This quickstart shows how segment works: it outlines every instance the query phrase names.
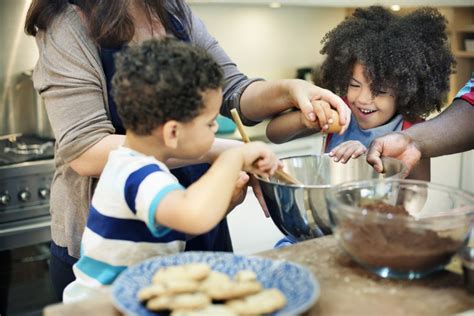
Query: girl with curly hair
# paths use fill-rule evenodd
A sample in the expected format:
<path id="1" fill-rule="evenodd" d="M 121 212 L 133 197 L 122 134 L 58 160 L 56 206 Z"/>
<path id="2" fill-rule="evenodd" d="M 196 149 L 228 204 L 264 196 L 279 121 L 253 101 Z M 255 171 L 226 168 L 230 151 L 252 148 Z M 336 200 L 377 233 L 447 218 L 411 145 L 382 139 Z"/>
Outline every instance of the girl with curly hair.
<path id="1" fill-rule="evenodd" d="M 329 134 L 327 145 L 325 151 L 336 161 L 344 163 L 365 153 L 373 139 L 391 132 L 406 129 L 425 118 L 433 112 L 441 109 L 449 88 L 449 78 L 454 64 L 454 60 L 448 45 L 446 30 L 447 20 L 434 8 L 422 8 L 404 16 L 396 15 L 380 6 L 356 9 L 353 15 L 341 23 L 324 37 L 321 53 L 327 56 L 321 68 L 321 84 L 331 90 L 342 96 L 352 112 L 352 118 L 348 129 L 343 135 Z M 279 143 L 321 131 L 320 125 L 305 119 L 298 110 L 275 117 L 267 127 L 267 136 L 272 142 Z M 430 161 L 426 159 L 419 162 L 409 175 L 413 178 L 430 180 Z M 320 101 L 320 106 L 330 107 Z"/>

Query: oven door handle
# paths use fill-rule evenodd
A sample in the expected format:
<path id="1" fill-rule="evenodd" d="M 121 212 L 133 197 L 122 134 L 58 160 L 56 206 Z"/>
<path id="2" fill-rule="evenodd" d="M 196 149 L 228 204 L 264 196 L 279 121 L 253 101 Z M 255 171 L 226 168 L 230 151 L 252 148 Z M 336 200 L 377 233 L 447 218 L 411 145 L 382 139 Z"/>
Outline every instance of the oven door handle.
<path id="1" fill-rule="evenodd" d="M 50 221 L 46 221 L 42 222 L 29 224 L 25 224 L 15 227 L 0 229 L 0 236 L 9 234 L 13 234 L 21 232 L 31 231 L 44 228 L 50 226 Z"/>

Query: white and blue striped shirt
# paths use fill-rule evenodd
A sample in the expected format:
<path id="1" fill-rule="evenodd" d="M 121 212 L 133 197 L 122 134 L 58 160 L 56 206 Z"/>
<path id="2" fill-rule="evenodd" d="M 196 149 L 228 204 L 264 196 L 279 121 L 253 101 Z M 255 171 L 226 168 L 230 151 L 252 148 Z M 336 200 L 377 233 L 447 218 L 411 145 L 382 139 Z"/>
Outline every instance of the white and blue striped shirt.
<path id="1" fill-rule="evenodd" d="M 185 243 L 185 234 L 172 230 L 155 222 L 155 213 L 158 205 L 164 196 L 171 191 L 184 189 L 163 163 L 150 156 L 146 156 L 124 147 L 111 152 L 94 193 L 86 226 L 82 239 L 80 260 L 73 267 L 77 282 L 88 287 L 99 287 L 112 284 L 116 277 L 129 266 L 151 257 L 184 251 Z"/>

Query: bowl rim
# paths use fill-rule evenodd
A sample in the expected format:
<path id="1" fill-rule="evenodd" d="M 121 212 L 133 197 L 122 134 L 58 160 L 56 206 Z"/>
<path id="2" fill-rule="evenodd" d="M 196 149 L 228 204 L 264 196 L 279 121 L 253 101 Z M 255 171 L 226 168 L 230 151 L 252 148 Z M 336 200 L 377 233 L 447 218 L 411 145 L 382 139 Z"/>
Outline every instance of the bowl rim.
<path id="1" fill-rule="evenodd" d="M 333 185 L 329 184 L 313 184 L 309 185 L 301 184 L 293 184 L 277 182 L 271 181 L 263 178 L 255 174 L 254 176 L 260 181 L 268 184 L 285 187 L 298 188 L 320 188 L 318 189 L 325 188 L 329 189 L 342 184 Z M 401 165 L 401 169 L 399 173 L 387 177 L 384 179 L 395 179 L 394 177 L 398 175 L 404 177 L 407 170 L 407 166 L 400 160 L 390 157 L 381 157 L 382 163 L 383 164 L 385 160 L 390 161 L 396 161 Z M 283 160 L 295 158 L 314 157 L 321 156 L 320 154 L 306 154 L 304 155 L 296 155 L 279 158 L 279 160 Z M 367 163 L 366 154 L 363 154 L 356 158 L 350 158 L 353 159 L 360 159 L 364 158 L 368 165 L 372 166 L 368 161 Z M 328 153 L 324 153 L 322 156 L 326 156 L 330 157 Z M 357 181 L 352 181 L 350 182 L 366 181 L 368 180 L 359 180 Z M 348 181 L 344 183 L 349 183 Z"/>
<path id="2" fill-rule="evenodd" d="M 413 223 L 417 223 L 430 222 L 434 220 L 451 219 L 455 219 L 459 216 L 474 216 L 474 194 L 456 187 L 423 180 L 405 179 L 387 178 L 385 179 L 374 179 L 348 182 L 334 186 L 327 191 L 325 195 L 326 200 L 329 202 L 328 209 L 332 213 L 333 211 L 329 205 L 333 205 L 351 215 L 358 216 L 364 216 L 368 213 L 363 211 L 367 209 L 366 208 L 354 205 L 349 205 L 342 203 L 336 199 L 336 194 L 342 190 L 353 189 L 381 183 L 397 183 L 405 185 L 416 185 L 434 188 L 452 192 L 471 202 L 466 206 L 471 206 L 473 207 L 461 213 L 453 215 L 451 214 L 441 215 L 434 217 L 424 217 L 422 218 L 408 217 L 404 215 L 389 213 L 384 213 L 370 212 L 370 216 L 375 220 L 385 221 L 390 220 L 402 220 Z"/>

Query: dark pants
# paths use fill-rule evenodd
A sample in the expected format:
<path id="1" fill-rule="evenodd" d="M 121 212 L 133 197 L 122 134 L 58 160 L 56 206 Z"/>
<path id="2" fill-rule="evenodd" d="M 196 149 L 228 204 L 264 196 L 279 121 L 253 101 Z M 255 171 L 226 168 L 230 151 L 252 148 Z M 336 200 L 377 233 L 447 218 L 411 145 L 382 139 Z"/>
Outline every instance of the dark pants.
<path id="1" fill-rule="evenodd" d="M 56 296 L 59 301 L 62 301 L 63 292 L 66 286 L 75 280 L 75 276 L 72 268 L 77 259 L 68 255 L 67 248 L 62 247 L 58 246 L 53 242 L 51 242 L 50 272 L 51 276 L 52 282 Z"/>

